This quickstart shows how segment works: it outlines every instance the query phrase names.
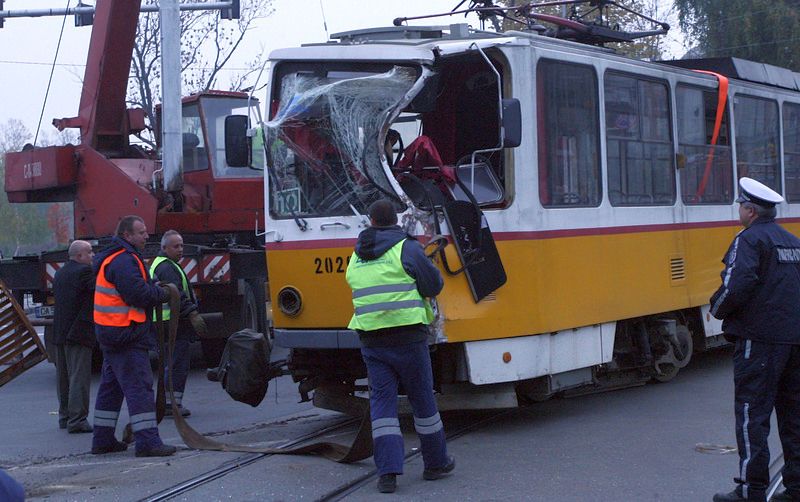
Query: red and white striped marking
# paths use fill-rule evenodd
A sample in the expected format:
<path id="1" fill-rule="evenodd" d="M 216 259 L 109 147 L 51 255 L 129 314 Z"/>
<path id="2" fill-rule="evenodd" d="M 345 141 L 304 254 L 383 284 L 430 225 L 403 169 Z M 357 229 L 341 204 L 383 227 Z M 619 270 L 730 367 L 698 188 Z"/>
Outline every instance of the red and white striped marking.
<path id="1" fill-rule="evenodd" d="M 202 278 L 203 282 L 230 282 L 230 256 L 227 254 L 221 254 L 219 255 L 207 255 L 202 258 L 202 269 L 203 267 Z"/>
<path id="2" fill-rule="evenodd" d="M 45 265 L 45 279 L 46 289 L 51 290 L 53 287 L 53 283 L 54 277 L 56 273 L 66 262 L 47 262 Z"/>
<path id="3" fill-rule="evenodd" d="M 198 265 L 198 261 L 196 258 L 184 257 L 180 259 L 179 264 L 182 268 L 187 277 L 188 281 L 193 284 L 199 282 L 200 278 L 200 268 Z"/>

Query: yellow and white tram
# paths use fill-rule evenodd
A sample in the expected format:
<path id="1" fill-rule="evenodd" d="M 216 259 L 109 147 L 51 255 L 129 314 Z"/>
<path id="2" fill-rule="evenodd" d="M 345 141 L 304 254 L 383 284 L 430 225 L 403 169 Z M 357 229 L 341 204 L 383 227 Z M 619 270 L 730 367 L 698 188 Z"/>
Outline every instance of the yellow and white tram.
<path id="1" fill-rule="evenodd" d="M 683 66 L 718 70 L 732 78 L 664 64 L 632 60 L 605 49 L 522 32 L 492 35 L 453 25 L 448 28 L 396 27 L 339 34 L 339 41 L 272 52 L 269 120 L 263 127 L 266 147 L 267 255 L 275 344 L 292 349 L 288 366 L 304 394 L 324 386 L 349 394 L 366 374 L 359 355 L 358 335 L 345 329 L 353 310 L 344 273 L 368 205 L 379 197 L 395 199 L 402 227 L 425 243 L 441 232 L 450 242 L 434 258 L 446 277 L 443 292 L 435 301 L 436 319 L 431 340 L 435 378 L 442 400 L 460 408 L 506 406 L 576 388 L 606 388 L 654 379 L 669 381 L 696 351 L 720 344 L 720 323 L 708 314 L 708 298 L 719 283 L 722 255 L 740 226 L 735 202 L 738 177 L 752 176 L 785 195 L 787 202 L 778 206 L 779 221 L 798 234 L 800 226 L 800 75 L 778 68 L 736 60 L 679 62 Z"/>

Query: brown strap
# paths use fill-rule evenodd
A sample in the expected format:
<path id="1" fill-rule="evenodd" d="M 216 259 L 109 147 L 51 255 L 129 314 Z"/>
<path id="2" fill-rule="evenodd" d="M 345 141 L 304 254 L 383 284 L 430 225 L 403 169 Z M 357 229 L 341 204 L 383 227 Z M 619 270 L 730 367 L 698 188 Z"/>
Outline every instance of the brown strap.
<path id="1" fill-rule="evenodd" d="M 320 442 L 292 448 L 272 448 L 247 445 L 228 444 L 216 441 L 204 436 L 191 427 L 180 413 L 173 395 L 172 368 L 173 355 L 177 333 L 177 316 L 170 317 L 168 339 L 166 345 L 166 363 L 169 367 L 166 391 L 170 397 L 173 418 L 177 429 L 182 439 L 188 447 L 199 450 L 233 452 L 243 452 L 273 454 L 302 455 L 315 454 L 340 463 L 350 463 L 359 461 L 372 456 L 371 420 L 367 409 L 364 414 L 354 442 L 349 446 L 328 442 Z M 180 307 L 180 294 L 174 285 L 168 284 L 170 291 L 170 306 L 172 312 L 178 312 Z M 163 392 L 164 386 L 159 377 L 159 390 L 157 403 L 157 418 L 160 423 L 165 403 Z M 161 342 L 159 348 L 163 350 L 163 327 L 159 336 Z M 159 360 L 163 359 L 160 354 Z"/>

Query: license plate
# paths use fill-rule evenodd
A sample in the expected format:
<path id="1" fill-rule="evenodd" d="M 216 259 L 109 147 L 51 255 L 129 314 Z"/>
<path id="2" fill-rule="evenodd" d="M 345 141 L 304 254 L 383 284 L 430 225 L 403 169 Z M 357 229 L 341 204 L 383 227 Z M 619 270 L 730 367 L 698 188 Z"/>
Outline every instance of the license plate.
<path id="1" fill-rule="evenodd" d="M 40 318 L 47 317 L 54 317 L 54 306 L 36 306 L 35 309 L 35 315 Z"/>

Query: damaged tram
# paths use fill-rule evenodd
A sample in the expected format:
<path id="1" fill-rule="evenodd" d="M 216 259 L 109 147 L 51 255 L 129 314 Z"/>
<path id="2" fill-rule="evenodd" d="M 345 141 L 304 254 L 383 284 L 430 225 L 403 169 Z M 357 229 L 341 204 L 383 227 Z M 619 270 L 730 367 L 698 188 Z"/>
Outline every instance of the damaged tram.
<path id="1" fill-rule="evenodd" d="M 275 50 L 271 55 L 268 120 L 257 130 L 255 155 L 266 155 L 266 248 L 275 345 L 290 348 L 288 367 L 305 399 L 314 391 L 341 397 L 354 394 L 365 375 L 357 334 L 346 329 L 353 307 L 344 274 L 358 233 L 367 226 L 366 208 L 379 197 L 394 200 L 401 226 L 424 243 L 445 277 L 444 290 L 434 302 L 436 317 L 430 340 L 435 381 L 442 408 L 509 407 L 562 392 L 581 392 L 672 379 L 694 352 L 722 344 L 720 323 L 709 315 L 708 298 L 719 283 L 720 259 L 739 227 L 735 200 L 738 176 L 753 176 L 785 195 L 788 202 L 778 205 L 779 219 L 793 231 L 800 232 L 800 93 L 781 78 L 748 77 L 746 61 L 725 63 L 740 73 L 728 79 L 708 61 L 680 62 L 691 67 L 713 69 L 719 73 L 701 73 L 670 65 L 628 59 L 605 49 L 524 32 L 488 33 L 453 24 L 449 27 L 395 27 L 338 34 L 338 42 Z M 246 122 L 230 116 L 229 156 L 242 155 Z M 335 399 L 315 403 L 336 408 Z"/>

